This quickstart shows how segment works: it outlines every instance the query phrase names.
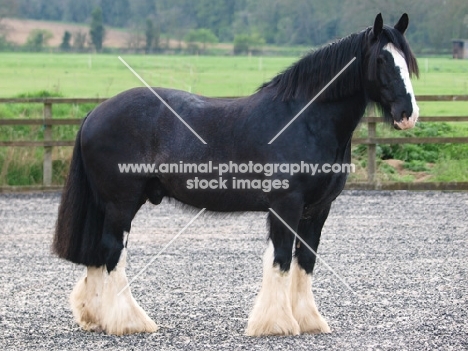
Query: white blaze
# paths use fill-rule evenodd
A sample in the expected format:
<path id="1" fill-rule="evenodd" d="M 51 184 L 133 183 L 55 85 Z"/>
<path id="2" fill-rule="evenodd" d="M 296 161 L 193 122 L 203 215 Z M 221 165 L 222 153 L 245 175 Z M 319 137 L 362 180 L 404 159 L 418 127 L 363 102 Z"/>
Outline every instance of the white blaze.
<path id="1" fill-rule="evenodd" d="M 413 127 L 416 123 L 419 116 L 419 108 L 416 101 L 413 89 L 410 78 L 408 67 L 405 59 L 400 51 L 391 43 L 385 45 L 383 49 L 389 52 L 392 56 L 394 60 L 396 66 L 399 67 L 400 74 L 405 86 L 407 93 L 411 95 L 412 111 L 411 117 L 409 115 L 407 120 L 404 119 L 400 122 L 393 122 L 397 125 L 402 129 L 408 129 Z"/>

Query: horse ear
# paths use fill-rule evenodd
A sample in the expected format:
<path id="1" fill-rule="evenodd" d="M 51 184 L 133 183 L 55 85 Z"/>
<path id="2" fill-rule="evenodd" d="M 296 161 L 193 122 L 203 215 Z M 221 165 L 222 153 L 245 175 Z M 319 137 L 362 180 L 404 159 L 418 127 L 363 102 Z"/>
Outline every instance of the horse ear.
<path id="1" fill-rule="evenodd" d="M 409 22 L 409 18 L 407 14 L 405 13 L 404 13 L 396 24 L 395 24 L 394 28 L 400 32 L 402 34 L 404 34 L 408 26 Z"/>
<path id="2" fill-rule="evenodd" d="M 374 38 L 378 38 L 381 33 L 383 29 L 383 19 L 381 13 L 380 13 L 376 16 L 373 27 L 372 32 Z"/>

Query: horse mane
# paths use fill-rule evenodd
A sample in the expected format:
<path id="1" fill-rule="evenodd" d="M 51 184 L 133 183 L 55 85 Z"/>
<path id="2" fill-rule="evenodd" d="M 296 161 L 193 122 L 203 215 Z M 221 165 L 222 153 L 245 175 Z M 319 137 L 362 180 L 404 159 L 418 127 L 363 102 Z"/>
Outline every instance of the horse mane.
<path id="1" fill-rule="evenodd" d="M 419 70 L 416 58 L 413 53 L 408 43 L 403 35 L 392 27 L 385 26 L 382 35 L 384 35 L 390 43 L 394 44 L 397 50 L 401 52 L 406 61 L 410 75 L 411 76 L 416 75 L 414 76 L 419 77 Z M 368 73 L 370 78 L 374 78 L 376 74 L 377 68 L 377 58 L 380 52 L 380 45 L 376 45 L 372 47 L 371 57 L 369 61 Z"/>
<path id="2" fill-rule="evenodd" d="M 371 79 L 375 77 L 377 72 L 377 59 L 380 53 L 381 45 L 371 45 L 369 57 L 364 57 L 365 48 L 369 46 L 369 38 L 373 29 L 369 27 L 361 32 L 352 34 L 346 37 L 326 45 L 319 49 L 307 54 L 268 82 L 261 85 L 258 90 L 268 87 L 276 87 L 277 91 L 275 97 L 281 97 L 283 101 L 300 98 L 305 99 L 311 99 L 327 84 L 331 81 L 340 70 L 348 64 L 353 57 L 357 58 L 341 75 L 338 81 L 331 84 L 319 97 L 319 101 L 332 101 L 340 98 L 353 96 L 358 91 L 363 90 L 363 64 L 367 64 L 368 68 L 367 73 Z M 402 52 L 406 60 L 410 74 L 419 75 L 417 61 L 403 35 L 393 28 L 385 25 L 383 31 L 378 40 L 381 40 L 383 35 L 390 42 L 394 44 L 396 48 Z"/>

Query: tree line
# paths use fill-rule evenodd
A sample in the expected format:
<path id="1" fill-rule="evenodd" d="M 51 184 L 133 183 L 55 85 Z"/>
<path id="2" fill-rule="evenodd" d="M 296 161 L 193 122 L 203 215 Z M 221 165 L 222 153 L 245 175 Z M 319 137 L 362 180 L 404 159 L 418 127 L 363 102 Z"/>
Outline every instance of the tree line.
<path id="1" fill-rule="evenodd" d="M 413 48 L 420 52 L 440 52 L 451 48 L 450 40 L 454 38 L 468 38 L 468 0 L 420 0 L 412 2 L 405 0 L 267 0 L 79 0 L 0 0 L 0 16 L 45 20 L 62 21 L 91 24 L 93 19 L 93 11 L 100 7 L 103 25 L 128 29 L 144 37 L 146 51 L 158 45 L 160 35 L 187 42 L 195 47 L 201 38 L 205 38 L 201 49 L 208 43 L 237 41 L 239 50 L 246 47 L 259 47 L 263 44 L 316 46 L 359 30 L 371 25 L 376 14 L 382 12 L 386 23 L 391 24 L 397 20 L 404 11 L 410 15 L 411 26 L 407 34 Z"/>

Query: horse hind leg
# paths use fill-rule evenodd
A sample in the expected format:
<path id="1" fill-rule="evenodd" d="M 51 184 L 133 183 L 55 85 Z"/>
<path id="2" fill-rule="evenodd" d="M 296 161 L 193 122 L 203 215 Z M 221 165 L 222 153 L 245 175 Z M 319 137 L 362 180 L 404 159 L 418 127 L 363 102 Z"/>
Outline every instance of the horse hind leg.
<path id="1" fill-rule="evenodd" d="M 119 335 L 146 332 L 154 332 L 158 330 L 157 325 L 148 316 L 135 300 L 132 295 L 129 287 L 122 291 L 128 285 L 128 281 L 125 271 L 126 258 L 127 253 L 125 248 L 121 253 L 119 262 L 116 269 L 108 273 L 105 267 L 87 267 L 86 275 L 82 277 L 75 287 L 71 295 L 70 300 L 74 317 L 78 324 L 85 330 L 98 332 L 103 331 L 109 334 Z"/>
<path id="2" fill-rule="evenodd" d="M 102 332 L 101 313 L 102 295 L 105 271 L 104 267 L 87 267 L 84 275 L 75 286 L 70 296 L 70 303 L 75 320 L 84 330 L 96 332 Z"/>
<path id="3" fill-rule="evenodd" d="M 250 314 L 246 332 L 247 336 L 282 335 L 298 335 L 300 331 L 299 326 L 292 313 L 290 293 L 291 289 L 291 274 L 287 271 L 282 271 L 279 264 L 274 264 L 274 256 L 275 250 L 271 241 L 263 257 L 263 277 L 262 286 L 257 298 L 253 309 Z"/>
<path id="4" fill-rule="evenodd" d="M 103 244 L 106 248 L 106 257 L 112 260 L 117 259 L 117 263 L 107 260 L 106 265 L 99 267 L 87 267 L 87 274 L 77 284 L 71 295 L 71 303 L 74 316 L 79 325 L 85 330 L 100 331 L 117 335 L 144 332 L 155 332 L 158 328 L 134 299 L 128 287 L 122 291 L 128 284 L 125 268 L 127 251 L 123 247 L 123 230 L 129 231 L 131 221 L 139 205 L 131 216 L 125 216 L 113 206 L 107 206 L 104 224 Z"/>
<path id="5" fill-rule="evenodd" d="M 125 248 L 122 252 L 119 263 L 114 271 L 108 274 L 104 283 L 102 297 L 102 324 L 103 330 L 110 334 L 118 335 L 145 332 L 156 332 L 158 328 L 154 321 L 152 321 L 143 309 L 138 304 L 131 294 L 130 287 L 126 287 L 129 283 L 125 271 L 126 257 L 127 253 Z"/>

